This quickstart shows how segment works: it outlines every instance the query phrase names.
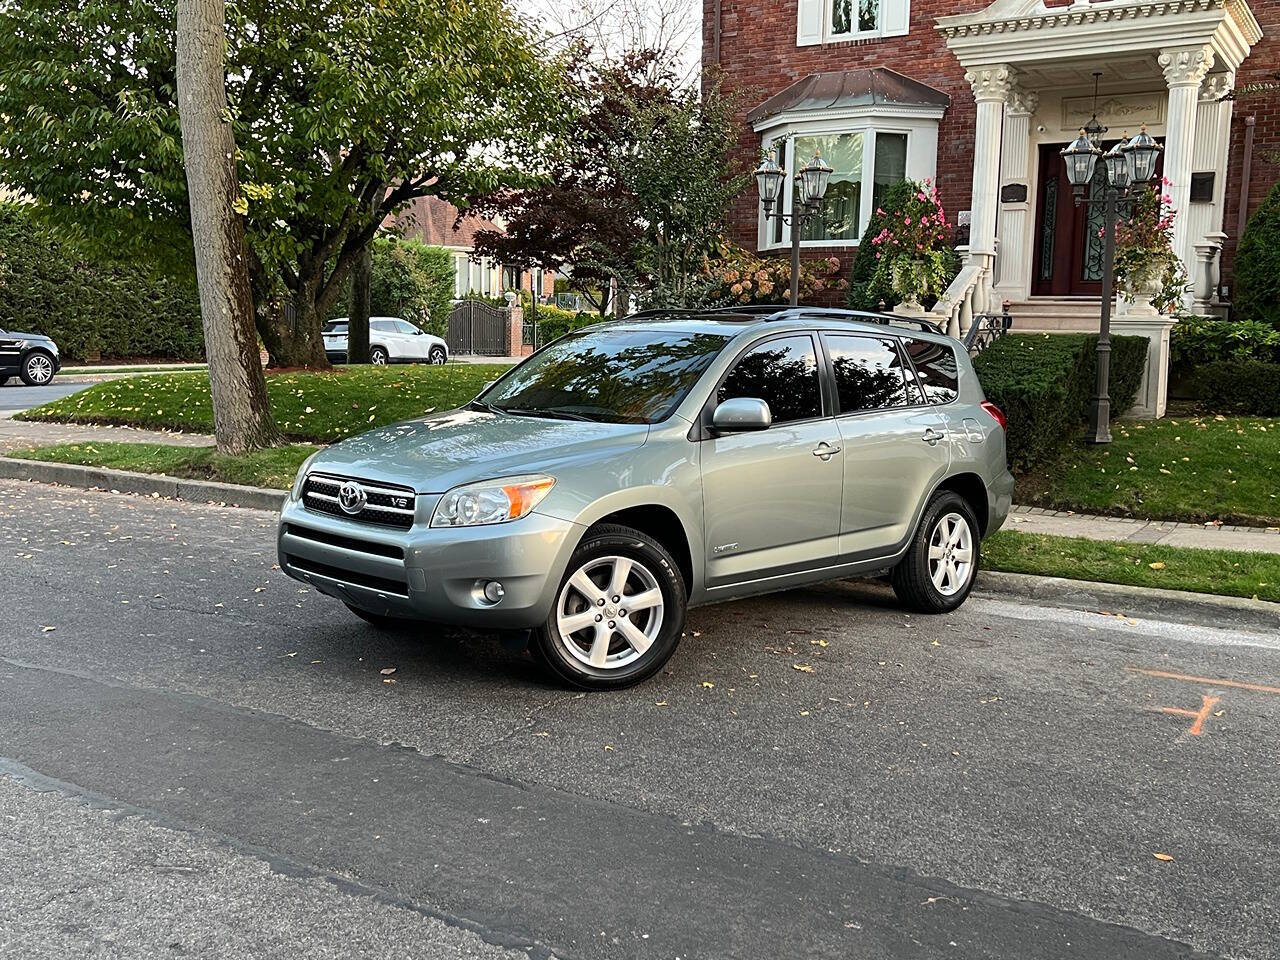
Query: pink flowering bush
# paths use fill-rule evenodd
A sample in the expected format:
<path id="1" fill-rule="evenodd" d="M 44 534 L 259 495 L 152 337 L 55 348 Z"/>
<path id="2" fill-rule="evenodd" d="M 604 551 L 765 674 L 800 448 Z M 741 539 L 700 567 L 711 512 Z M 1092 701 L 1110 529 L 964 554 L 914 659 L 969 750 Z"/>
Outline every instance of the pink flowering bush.
<path id="1" fill-rule="evenodd" d="M 849 299 L 850 305 L 862 309 L 877 309 L 881 304 L 890 308 L 899 302 L 914 301 L 929 307 L 943 292 L 959 270 L 959 262 L 952 245 L 954 232 L 934 183 L 906 181 L 888 188 L 880 207 L 876 209 L 862 238 L 852 271 L 854 288 Z"/>
<path id="2" fill-rule="evenodd" d="M 1138 294 L 1151 295 L 1152 304 L 1159 310 L 1166 311 L 1179 303 L 1188 283 L 1185 267 L 1172 248 L 1172 237 L 1176 211 L 1170 207 L 1171 197 L 1166 193 L 1150 188 L 1140 190 L 1127 210 L 1123 208 L 1116 229 L 1115 281 L 1131 303 Z M 1171 185 L 1169 179 L 1163 179 L 1163 189 Z"/>

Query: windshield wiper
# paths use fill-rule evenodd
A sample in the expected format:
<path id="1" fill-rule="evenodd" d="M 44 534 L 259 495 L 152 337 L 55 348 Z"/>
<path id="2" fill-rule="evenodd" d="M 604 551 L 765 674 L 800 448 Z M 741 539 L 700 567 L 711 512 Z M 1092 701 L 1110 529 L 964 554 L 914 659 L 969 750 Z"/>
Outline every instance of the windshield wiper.
<path id="1" fill-rule="evenodd" d="M 596 419 L 579 413 L 557 409 L 510 407 L 503 407 L 498 409 L 511 414 L 523 416 L 542 417 L 587 422 L 598 422 Z"/>
<path id="2" fill-rule="evenodd" d="M 469 409 L 477 410 L 494 413 L 503 412 L 501 409 L 489 403 L 476 399 L 474 399 L 467 404 Z"/>

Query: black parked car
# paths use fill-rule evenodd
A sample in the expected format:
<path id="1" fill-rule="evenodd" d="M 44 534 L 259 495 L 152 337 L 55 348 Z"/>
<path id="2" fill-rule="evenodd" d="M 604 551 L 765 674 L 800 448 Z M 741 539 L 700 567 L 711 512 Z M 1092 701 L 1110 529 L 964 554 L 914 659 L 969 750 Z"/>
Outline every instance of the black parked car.
<path id="1" fill-rule="evenodd" d="M 40 386 L 49 384 L 61 366 L 58 347 L 52 339 L 44 335 L 6 331 L 0 328 L 0 386 L 4 385 L 12 376 L 19 376 L 27 385 Z"/>

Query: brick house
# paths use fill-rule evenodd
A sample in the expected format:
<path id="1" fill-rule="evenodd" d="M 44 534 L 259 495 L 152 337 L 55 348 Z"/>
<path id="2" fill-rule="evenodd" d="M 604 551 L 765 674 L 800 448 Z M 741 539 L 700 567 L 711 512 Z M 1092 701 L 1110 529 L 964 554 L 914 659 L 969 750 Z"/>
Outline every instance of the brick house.
<path id="1" fill-rule="evenodd" d="M 461 300 L 471 294 L 496 297 L 510 290 L 538 291 L 540 296 L 553 296 L 555 272 L 538 269 L 521 271 L 501 264 L 487 257 L 474 257 L 474 239 L 477 231 L 500 229 L 492 220 L 470 215 L 459 218 L 459 209 L 438 197 L 428 196 L 414 200 L 403 210 L 388 219 L 386 226 L 405 236 L 415 238 L 427 244 L 442 247 L 453 252 L 455 273 L 454 297 Z"/>
<path id="2" fill-rule="evenodd" d="M 736 0 L 704 0 L 703 73 L 721 70 L 727 87 L 743 95 L 741 156 L 754 166 L 764 148 L 780 147 L 788 170 L 820 148 L 837 172 L 824 204 L 825 220 L 801 239 L 804 251 L 850 259 L 882 188 L 895 180 L 934 178 L 950 216 L 970 226 L 962 273 L 934 312 L 954 329 L 971 315 L 1009 299 L 1021 329 L 1096 329 L 1101 256 L 1096 209 L 1074 207 L 1059 152 L 1094 113 L 1107 128 L 1102 147 L 1144 124 L 1165 147 L 1162 162 L 1177 217 L 1175 247 L 1194 284 L 1187 306 L 1204 312 L 1220 308 L 1219 293 L 1229 287 L 1232 255 L 1243 214 L 1255 208 L 1280 173 L 1280 0 Z M 740 197 L 732 211 L 730 235 L 751 250 L 782 252 L 790 241 L 786 226 L 764 219 L 754 189 Z M 1095 105 L 1093 72 L 1101 71 Z"/>

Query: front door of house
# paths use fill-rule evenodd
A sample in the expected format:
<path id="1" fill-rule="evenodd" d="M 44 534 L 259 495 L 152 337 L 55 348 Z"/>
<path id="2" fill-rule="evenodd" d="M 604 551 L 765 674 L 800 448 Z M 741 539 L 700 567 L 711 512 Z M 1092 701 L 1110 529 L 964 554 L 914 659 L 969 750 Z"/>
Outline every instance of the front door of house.
<path id="1" fill-rule="evenodd" d="M 1039 296 L 1100 296 L 1103 260 L 1103 208 L 1101 203 L 1076 205 L 1060 152 L 1067 144 L 1041 144 L 1039 150 L 1038 211 L 1033 265 L 1032 294 Z M 1101 198 L 1106 184 L 1104 164 L 1098 161 L 1087 196 Z M 1109 150 L 1116 141 L 1103 141 L 1102 150 Z M 1161 176 L 1162 167 L 1158 164 L 1155 177 Z"/>

